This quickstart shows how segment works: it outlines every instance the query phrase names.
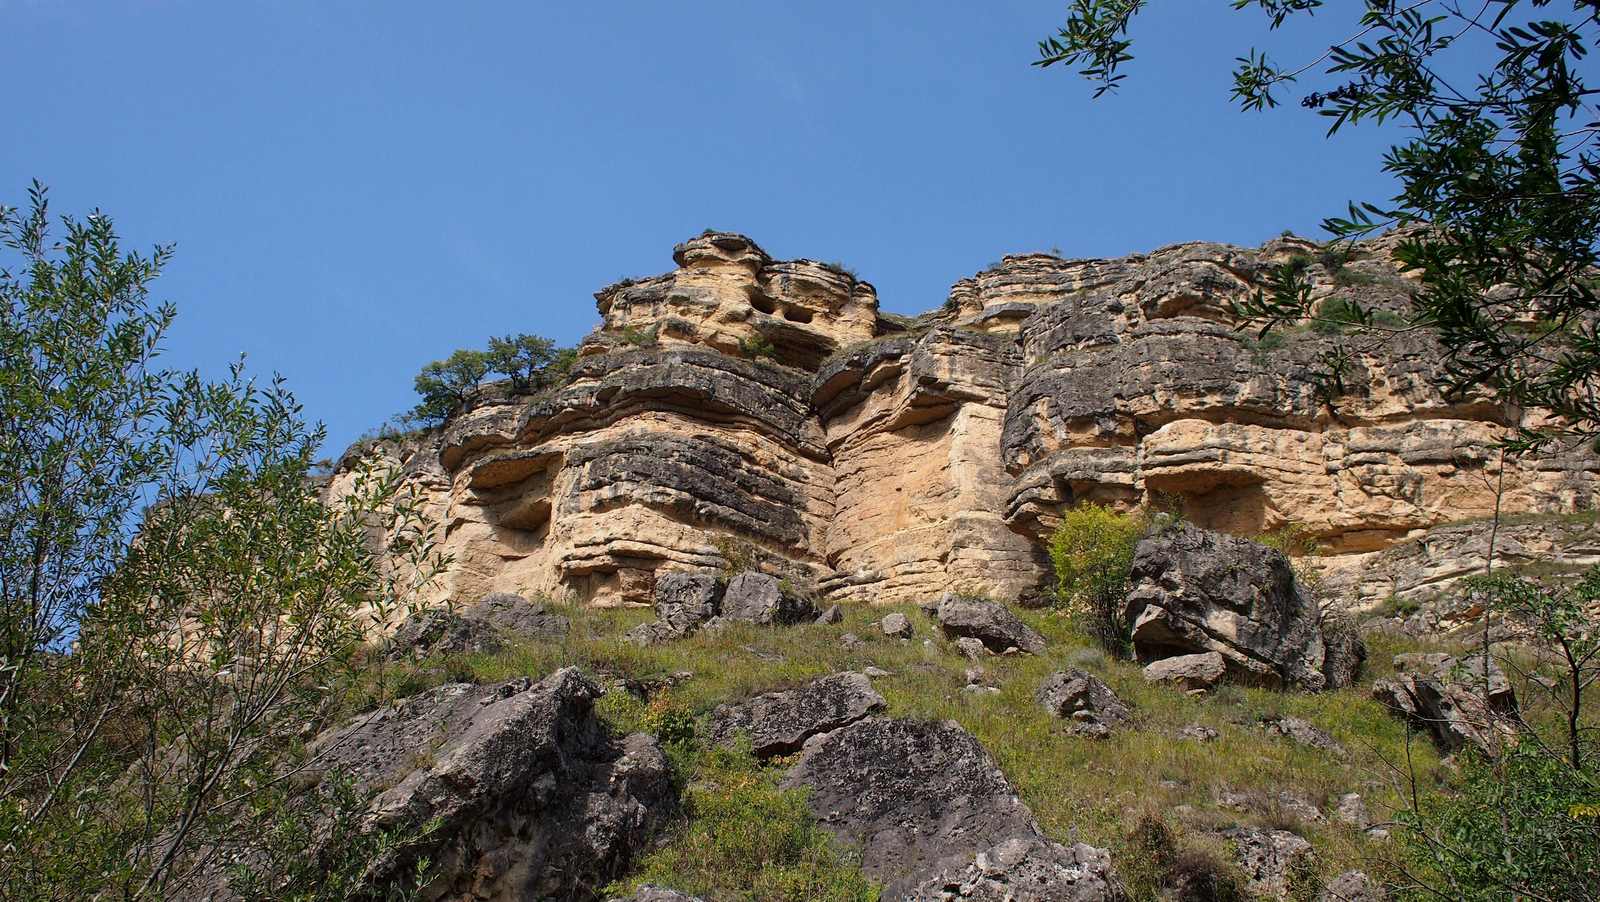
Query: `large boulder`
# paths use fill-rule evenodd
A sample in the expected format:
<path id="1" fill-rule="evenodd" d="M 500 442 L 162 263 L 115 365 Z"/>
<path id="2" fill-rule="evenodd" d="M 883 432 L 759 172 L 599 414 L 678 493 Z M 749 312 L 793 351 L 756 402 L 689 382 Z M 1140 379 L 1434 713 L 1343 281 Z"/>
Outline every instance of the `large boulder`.
<path id="1" fill-rule="evenodd" d="M 1444 653 L 1396 655 L 1393 662 L 1397 672 L 1393 679 L 1374 682 L 1371 697 L 1430 734 L 1441 749 L 1452 753 L 1470 744 L 1489 754 L 1498 754 L 1507 736 L 1515 732 L 1516 698 L 1507 678 L 1491 657 L 1481 654 L 1456 657 Z"/>
<path id="2" fill-rule="evenodd" d="M 955 593 L 945 593 L 939 601 L 934 614 L 948 638 L 970 637 L 978 639 L 991 651 L 1002 653 L 1012 648 L 1040 655 L 1045 649 L 1045 641 L 1040 634 L 1025 624 L 1004 605 L 983 599 L 959 595 Z"/>
<path id="3" fill-rule="evenodd" d="M 419 842 L 378 858 L 367 872 L 368 887 L 382 896 L 381 887 L 408 874 L 416 857 L 425 855 L 435 864 L 427 890 L 428 898 L 535 898 L 594 899 L 642 851 L 676 806 L 667 758 L 654 738 L 644 733 L 615 738 L 593 712 L 593 704 L 603 691 L 573 667 L 536 682 L 525 678 L 495 685 L 448 684 L 413 697 L 397 705 L 369 712 L 321 735 L 311 743 L 304 778 L 318 783 L 331 773 L 352 781 L 359 796 L 368 798 L 364 829 L 394 829 L 406 833 L 433 826 Z M 313 839 L 305 854 L 314 858 L 331 851 L 326 831 L 312 826 Z M 215 884 L 188 898 L 232 898 Z M 228 863 L 218 860 L 217 873 L 225 872 Z"/>
<path id="4" fill-rule="evenodd" d="M 1230 675 L 1243 682 L 1320 691 L 1329 684 L 1324 671 L 1326 652 L 1316 603 L 1298 587 L 1287 556 L 1256 542 L 1205 530 L 1188 523 L 1178 523 L 1154 531 L 1137 543 L 1125 610 L 1136 653 L 1144 663 L 1181 655 L 1214 652 L 1221 655 Z"/>
<path id="5" fill-rule="evenodd" d="M 1108 851 L 1082 843 L 1068 847 L 1038 839 L 1013 838 L 977 854 L 972 862 L 962 867 L 948 869 L 922 881 L 903 898 L 911 902 L 955 902 L 960 899 L 975 902 L 1108 902 L 1125 898 L 1113 871 Z"/>
<path id="6" fill-rule="evenodd" d="M 784 779 L 785 787 L 808 789 L 808 805 L 820 824 L 843 842 L 861 850 L 863 871 L 871 878 L 885 884 L 884 899 L 902 899 L 929 880 L 946 887 L 953 876 L 975 866 L 980 873 L 991 865 L 977 865 L 977 856 L 1011 839 L 1045 843 L 1052 859 L 1064 854 L 1042 837 L 1035 818 L 979 741 L 954 722 L 928 722 L 870 717 L 810 740 Z"/>
<path id="7" fill-rule="evenodd" d="M 720 578 L 710 573 L 671 572 L 658 577 L 655 584 L 654 605 L 658 622 L 670 633 L 682 636 L 690 634 L 719 613 L 726 586 Z"/>
<path id="8" fill-rule="evenodd" d="M 765 625 L 798 623 L 815 619 L 817 614 L 814 604 L 794 593 L 786 591 L 778 579 L 770 575 L 754 572 L 745 572 L 736 576 L 729 582 L 721 600 L 721 616 L 727 619 L 750 622 Z"/>
<path id="9" fill-rule="evenodd" d="M 1051 674 L 1041 685 L 1036 694 L 1037 701 L 1047 710 L 1056 716 L 1069 719 L 1071 732 L 1093 738 L 1104 738 L 1113 729 L 1132 721 L 1132 711 L 1103 681 L 1084 671 L 1075 669 Z"/>
<path id="10" fill-rule="evenodd" d="M 406 618 L 391 638 L 389 655 L 391 659 L 432 655 L 499 651 L 505 643 L 519 638 L 548 640 L 563 637 L 571 626 L 567 617 L 552 612 L 542 603 L 531 602 L 518 595 L 507 593 L 493 593 L 474 603 L 455 609 L 431 609 L 417 612 Z"/>
<path id="11" fill-rule="evenodd" d="M 868 677 L 863 673 L 845 672 L 815 680 L 798 688 L 760 695 L 742 702 L 718 706 L 711 715 L 709 732 L 712 742 L 729 742 L 740 734 L 748 735 L 755 755 L 766 757 L 798 751 L 807 738 L 847 725 L 883 708 L 886 702 L 873 688 Z"/>

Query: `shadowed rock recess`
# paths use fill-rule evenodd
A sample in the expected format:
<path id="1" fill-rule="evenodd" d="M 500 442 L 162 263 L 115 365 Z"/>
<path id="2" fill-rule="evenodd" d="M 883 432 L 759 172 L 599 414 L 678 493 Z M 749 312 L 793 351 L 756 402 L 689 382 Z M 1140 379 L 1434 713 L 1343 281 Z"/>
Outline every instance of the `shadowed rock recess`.
<path id="1" fill-rule="evenodd" d="M 1438 525 L 1491 514 L 1502 463 L 1492 443 L 1539 415 L 1441 394 L 1441 354 L 1425 335 L 1408 333 L 1380 346 L 1330 328 L 1293 327 L 1262 339 L 1230 320 L 1229 303 L 1252 294 L 1269 268 L 1302 257 L 1320 305 L 1350 299 L 1391 311 L 1405 308 L 1412 286 L 1396 271 L 1389 238 L 1361 244 L 1339 262 L 1310 242 L 1285 237 L 1255 249 L 1195 242 L 1112 260 L 1019 254 L 954 285 L 944 307 L 913 319 L 882 313 L 874 287 L 834 264 L 775 260 L 744 236 L 711 231 L 676 247 L 672 272 L 608 286 L 595 296 L 602 323 L 585 341 L 569 382 L 537 396 L 512 396 L 503 385 L 490 386 L 439 430 L 357 451 L 396 457 L 440 524 L 453 560 L 440 596 L 471 600 L 497 591 L 606 605 L 650 601 L 657 575 L 740 563 L 815 588 L 826 601 L 920 602 L 951 590 L 1015 599 L 1049 582 L 1042 543 L 1066 507 L 1088 500 L 1129 507 L 1161 500 L 1201 526 L 1248 536 L 1293 522 L 1319 543 L 1330 579 L 1360 582 L 1368 558 Z M 1562 512 L 1594 508 L 1598 460 L 1582 449 L 1504 466 L 1505 511 Z M 1350 362 L 1337 384 L 1328 379 L 1324 353 L 1341 346 Z M 1354 593 L 1373 602 L 1394 590 L 1387 583 Z M 347 466 L 329 484 L 335 493 L 351 479 Z"/>

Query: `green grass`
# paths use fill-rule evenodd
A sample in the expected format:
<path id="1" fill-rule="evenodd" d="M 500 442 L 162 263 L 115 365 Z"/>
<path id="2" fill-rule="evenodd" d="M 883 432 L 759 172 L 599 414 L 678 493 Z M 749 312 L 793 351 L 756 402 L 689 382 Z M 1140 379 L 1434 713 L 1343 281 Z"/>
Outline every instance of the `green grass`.
<path id="1" fill-rule="evenodd" d="M 631 893 L 643 883 L 653 883 L 709 899 L 796 902 L 869 902 L 878 898 L 878 889 L 861 873 L 858 857 L 835 842 L 812 818 L 803 791 L 779 789 L 780 770 L 760 765 L 745 742 L 741 747 L 708 749 L 697 755 L 685 797 L 686 817 L 672 836 L 645 857 L 631 877 L 609 888 L 616 895 Z"/>
<path id="2" fill-rule="evenodd" d="M 1143 813 L 1160 812 L 1188 862 L 1215 844 L 1210 831 L 1243 824 L 1291 826 L 1314 843 L 1324 875 L 1366 866 L 1382 851 L 1357 828 L 1331 821 L 1289 824 L 1280 813 L 1219 809 L 1214 798 L 1223 789 L 1272 795 L 1287 790 L 1325 809 L 1344 792 L 1360 792 L 1377 818 L 1397 800 L 1388 788 L 1391 765 L 1407 761 L 1406 727 L 1368 698 L 1368 685 L 1323 694 L 1291 694 L 1233 686 L 1200 700 L 1144 682 L 1139 666 L 1101 654 L 1068 616 L 1050 611 L 1020 612 L 1050 643 L 1045 656 L 990 656 L 982 662 L 999 694 L 964 692 L 966 662 L 917 608 L 847 606 L 843 624 L 765 628 L 747 624 L 643 649 L 620 640 L 624 630 L 653 616 L 651 611 L 566 609 L 574 628 L 564 640 L 390 669 L 385 690 L 356 693 L 360 704 L 376 704 L 453 678 L 492 682 L 575 664 L 603 680 L 657 681 L 687 670 L 691 675 L 644 701 L 617 687 L 600 700 L 599 712 L 617 731 L 647 730 L 665 738 L 687 789 L 687 817 L 627 882 L 650 881 L 724 897 L 729 886 L 766 886 L 750 898 L 856 898 L 862 884 L 847 851 L 821 845 L 803 813 L 803 798 L 776 790 L 780 769 L 707 752 L 686 737 L 686 725 L 721 703 L 874 663 L 892 674 L 874 681 L 894 716 L 954 720 L 983 741 L 1052 839 L 1106 846 L 1118 862 L 1143 860 L 1134 828 Z M 1137 711 L 1138 725 L 1098 742 L 1073 736 L 1033 700 L 1036 688 L 1049 672 L 1078 665 L 1100 676 Z M 1265 714 L 1297 715 L 1327 730 L 1349 750 L 1343 759 L 1264 734 L 1257 721 Z M 883 636 L 874 622 L 893 609 L 908 614 L 918 633 L 909 643 Z M 1437 783 L 1438 757 L 1427 743 L 1412 742 L 1408 755 L 1427 787 Z M 1383 676 L 1393 654 L 1416 646 L 1399 637 L 1374 637 L 1373 673 Z M 1221 733 L 1211 744 L 1180 740 L 1174 733 L 1189 723 L 1205 724 Z M 838 640 L 853 631 L 865 644 L 848 650 Z"/>

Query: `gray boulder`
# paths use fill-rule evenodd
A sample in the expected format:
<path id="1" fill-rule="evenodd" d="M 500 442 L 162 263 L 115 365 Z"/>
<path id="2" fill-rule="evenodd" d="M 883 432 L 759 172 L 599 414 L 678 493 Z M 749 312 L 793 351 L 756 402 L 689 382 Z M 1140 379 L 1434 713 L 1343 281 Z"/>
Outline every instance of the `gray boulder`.
<path id="1" fill-rule="evenodd" d="M 880 622 L 880 628 L 886 636 L 905 639 L 911 638 L 914 632 L 913 628 L 907 617 L 903 614 L 897 612 L 886 615 Z"/>
<path id="2" fill-rule="evenodd" d="M 657 577 L 654 593 L 654 603 L 657 619 L 666 634 L 685 637 L 719 614 L 721 601 L 726 587 L 720 578 L 708 573 L 670 572 Z"/>
<path id="3" fill-rule="evenodd" d="M 1115 878 L 1108 851 L 1081 843 L 1068 847 L 1041 839 L 1011 838 L 977 854 L 966 866 L 947 869 L 926 879 L 903 897 L 910 902 L 953 902 L 966 899 L 975 902 L 1112 902 L 1126 898 L 1119 881 Z"/>
<path id="4" fill-rule="evenodd" d="M 810 740 L 783 780 L 785 788 L 808 788 L 808 805 L 820 824 L 838 839 L 861 850 L 863 871 L 886 886 L 884 899 L 899 899 L 932 875 L 967 867 L 979 853 L 1011 838 L 1039 839 L 1038 823 L 988 753 L 976 739 L 954 722 L 928 722 L 870 717 Z"/>
<path id="5" fill-rule="evenodd" d="M 980 660 L 984 655 L 988 653 L 986 647 L 982 641 L 974 637 L 964 636 L 955 640 L 955 645 L 963 657 L 975 662 Z"/>
<path id="6" fill-rule="evenodd" d="M 390 642 L 388 657 L 394 660 L 434 655 L 499 651 L 507 642 L 519 638 L 548 640 L 563 637 L 571 626 L 567 617 L 549 611 L 544 604 L 531 602 L 518 595 L 507 593 L 493 593 L 476 602 L 453 610 L 437 609 L 420 611 L 407 617 L 396 631 Z"/>
<path id="7" fill-rule="evenodd" d="M 1450 754 L 1470 744 L 1489 754 L 1498 754 L 1506 738 L 1515 732 L 1517 699 L 1504 674 L 1492 658 L 1481 654 L 1457 658 L 1443 653 L 1398 655 L 1393 659 L 1397 672 L 1395 679 L 1375 681 L 1371 697 L 1429 733 L 1441 749 Z"/>
<path id="8" fill-rule="evenodd" d="M 1299 589 L 1286 555 L 1255 542 L 1206 530 L 1187 523 L 1177 523 L 1149 533 L 1136 547 L 1125 611 L 1138 659 L 1147 662 L 1176 656 L 1212 652 L 1220 654 L 1229 673 L 1238 680 L 1263 685 L 1319 690 L 1327 687 L 1326 652 L 1316 603 Z"/>
<path id="9" fill-rule="evenodd" d="M 596 899 L 604 885 L 620 876 L 675 809 L 675 794 L 666 757 L 654 738 L 643 733 L 614 738 L 592 709 L 602 690 L 572 667 L 536 682 L 525 678 L 490 686 L 449 683 L 391 707 L 369 712 L 318 736 L 307 749 L 312 766 L 303 773 L 313 783 L 334 772 L 353 780 L 358 794 L 372 793 L 363 822 L 367 829 L 413 830 L 432 821 L 438 825 L 419 842 L 371 862 L 366 887 L 376 894 L 408 873 L 417 856 L 427 855 L 436 865 L 429 891 L 446 898 L 541 898 Z M 329 838 L 314 826 L 306 856 L 324 855 Z M 214 888 L 188 898 L 230 898 Z"/>
<path id="10" fill-rule="evenodd" d="M 808 738 L 852 723 L 884 707 L 886 702 L 873 688 L 868 677 L 863 673 L 845 672 L 815 680 L 799 688 L 760 695 L 739 703 L 719 705 L 711 715 L 709 732 L 712 742 L 727 743 L 742 733 L 749 736 L 755 755 L 766 757 L 798 751 Z"/>
<path id="11" fill-rule="evenodd" d="M 1082 670 L 1068 670 L 1050 675 L 1041 685 L 1035 695 L 1039 704 L 1056 716 L 1069 719 L 1071 732 L 1093 738 L 1104 738 L 1112 729 L 1131 722 L 1132 712 L 1103 681 Z"/>
<path id="12" fill-rule="evenodd" d="M 843 613 L 841 607 L 837 604 L 833 604 L 816 617 L 816 622 L 822 624 L 837 624 L 843 622 Z"/>
<path id="13" fill-rule="evenodd" d="M 1143 670 L 1144 679 L 1148 682 L 1168 685 L 1186 692 L 1205 692 L 1213 688 L 1222 678 L 1226 671 L 1226 665 L 1222 656 L 1214 651 L 1200 654 L 1180 655 L 1151 662 Z"/>
<path id="14" fill-rule="evenodd" d="M 1236 860 L 1246 877 L 1246 890 L 1253 898 L 1274 899 L 1288 899 L 1295 886 L 1311 878 L 1314 873 L 1315 857 L 1311 843 L 1293 832 L 1252 827 L 1241 827 L 1225 831 L 1221 835 L 1234 843 Z"/>
<path id="15" fill-rule="evenodd" d="M 938 602 L 935 615 L 946 635 L 952 639 L 967 637 L 978 639 L 991 651 L 1002 653 L 1013 647 L 1036 655 L 1045 651 L 1045 642 L 1042 636 L 1024 623 L 1004 605 L 983 599 L 961 596 L 954 593 L 945 593 Z"/>
<path id="16" fill-rule="evenodd" d="M 779 624 L 792 624 L 814 619 L 818 614 L 811 602 L 793 593 L 784 591 L 778 579 L 767 574 L 747 572 L 736 576 L 729 582 L 721 600 L 720 613 L 723 618 L 766 625 Z"/>

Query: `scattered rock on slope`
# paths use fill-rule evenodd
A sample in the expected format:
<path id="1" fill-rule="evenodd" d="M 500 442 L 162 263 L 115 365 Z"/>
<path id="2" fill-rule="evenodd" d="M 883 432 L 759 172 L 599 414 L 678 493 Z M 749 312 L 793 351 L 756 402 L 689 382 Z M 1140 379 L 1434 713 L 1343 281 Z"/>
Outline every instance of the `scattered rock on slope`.
<path id="1" fill-rule="evenodd" d="M 1310 842 L 1293 832 L 1252 827 L 1242 827 L 1225 831 L 1221 834 L 1234 843 L 1236 859 L 1246 877 L 1246 888 L 1253 898 L 1288 899 L 1292 888 L 1313 872 L 1315 858 Z"/>
<path id="2" fill-rule="evenodd" d="M 1316 604 L 1298 588 L 1288 560 L 1282 553 L 1252 541 L 1205 530 L 1188 523 L 1178 523 L 1150 533 L 1137 544 L 1126 610 L 1139 660 L 1148 662 L 1175 656 L 1213 652 L 1221 655 L 1229 674 L 1246 682 L 1311 690 L 1329 688 L 1325 670 L 1326 652 Z"/>
<path id="3" fill-rule="evenodd" d="M 1051 850 L 1043 861 L 1074 859 L 1078 854 L 1043 840 L 1034 817 L 978 740 L 953 722 L 926 722 L 872 717 L 810 740 L 785 778 L 784 786 L 809 788 L 808 803 L 818 822 L 842 841 L 861 848 L 863 869 L 872 879 L 886 883 L 884 899 L 900 899 L 929 880 L 940 885 L 926 891 L 943 893 L 955 874 L 972 867 L 971 875 L 994 883 L 1007 878 L 982 877 L 1010 858 L 1012 853 L 985 852 L 1012 839 L 1042 844 Z M 1115 882 L 1107 871 L 1077 871 L 1088 895 L 1042 895 L 1020 890 L 1010 898 L 1025 900 L 1058 898 L 1115 899 Z M 912 898 L 1001 898 L 1005 896 L 917 895 Z M 1088 888 L 1097 879 L 1105 889 L 1094 895 Z M 1038 858 L 1037 852 L 1021 858 Z"/>
<path id="4" fill-rule="evenodd" d="M 1262 718 L 1262 727 L 1270 735 L 1280 736 L 1304 746 L 1329 752 L 1341 756 L 1345 754 L 1345 748 L 1327 732 L 1303 719 L 1290 716 L 1271 716 Z"/>
<path id="5" fill-rule="evenodd" d="M 593 703 L 602 690 L 572 667 L 535 682 L 525 678 L 490 686 L 449 683 L 393 706 L 364 714 L 318 737 L 309 748 L 319 775 L 336 772 L 350 777 L 360 792 L 378 791 L 368 804 L 368 824 L 410 831 L 436 819 L 438 826 L 412 854 L 427 854 L 436 865 L 429 893 L 445 898 L 597 898 L 601 887 L 618 876 L 664 822 L 676 802 L 667 759 L 654 738 L 642 733 L 614 739 L 594 714 Z M 375 862 L 369 876 L 376 884 L 406 872 L 410 861 L 390 858 Z"/>
<path id="6" fill-rule="evenodd" d="M 1499 752 L 1503 738 L 1515 729 L 1511 717 L 1518 707 L 1515 695 L 1503 672 L 1490 657 L 1479 654 L 1458 658 L 1442 653 L 1397 655 L 1393 660 L 1398 674 L 1392 679 L 1374 682 L 1372 697 L 1431 734 L 1441 749 L 1452 753 L 1470 744 L 1493 755 Z"/>
<path id="7" fill-rule="evenodd" d="M 647 884 L 640 887 L 631 896 L 614 898 L 608 902 L 705 902 L 701 898 L 687 895 L 677 891 Z"/>
<path id="8" fill-rule="evenodd" d="M 711 716 L 710 735 L 712 742 L 730 742 L 740 733 L 749 735 L 755 755 L 763 757 L 796 752 L 809 737 L 847 725 L 883 708 L 886 702 L 873 688 L 868 677 L 862 673 L 844 672 L 815 680 L 799 688 L 763 694 L 739 703 L 719 705 Z"/>
<path id="9" fill-rule="evenodd" d="M 970 637 L 980 640 L 991 651 L 1002 653 L 1011 648 L 1039 655 L 1045 650 L 1045 642 L 1042 636 L 1024 623 L 1004 605 L 987 600 L 946 593 L 939 600 L 935 615 L 943 630 L 949 638 Z"/>
<path id="10" fill-rule="evenodd" d="M 1071 721 L 1070 730 L 1076 734 L 1097 738 L 1104 738 L 1115 728 L 1132 720 L 1132 711 L 1103 681 L 1082 670 L 1068 670 L 1050 675 L 1041 685 L 1036 694 L 1037 701 L 1053 714 Z"/>
<path id="11" fill-rule="evenodd" d="M 1226 670 L 1224 659 L 1215 651 L 1199 654 L 1180 655 L 1153 661 L 1144 668 L 1143 675 L 1147 682 L 1169 685 L 1182 691 L 1203 693 L 1214 687 L 1222 678 Z"/>
<path id="12" fill-rule="evenodd" d="M 977 902 L 1102 902 L 1124 898 L 1120 886 L 1113 875 L 1109 852 L 1081 843 L 1068 847 L 1038 839 L 1013 838 L 977 854 L 972 862 L 963 867 L 947 869 L 921 882 L 904 897 L 909 902 L 954 902 L 959 899 Z"/>
<path id="13" fill-rule="evenodd" d="M 392 637 L 389 655 L 392 659 L 440 654 L 486 652 L 498 651 L 508 639 L 517 637 L 551 639 L 565 635 L 570 625 L 566 617 L 550 612 L 544 604 L 531 602 L 518 595 L 507 593 L 493 593 L 474 603 L 455 610 L 437 609 L 420 611 L 406 618 Z"/>
<path id="14" fill-rule="evenodd" d="M 880 622 L 880 628 L 884 635 L 894 638 L 910 639 L 914 633 L 913 627 L 905 615 L 897 612 L 886 615 Z"/>

